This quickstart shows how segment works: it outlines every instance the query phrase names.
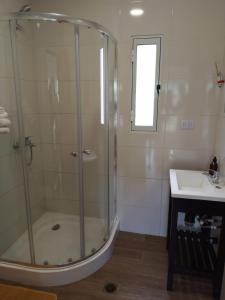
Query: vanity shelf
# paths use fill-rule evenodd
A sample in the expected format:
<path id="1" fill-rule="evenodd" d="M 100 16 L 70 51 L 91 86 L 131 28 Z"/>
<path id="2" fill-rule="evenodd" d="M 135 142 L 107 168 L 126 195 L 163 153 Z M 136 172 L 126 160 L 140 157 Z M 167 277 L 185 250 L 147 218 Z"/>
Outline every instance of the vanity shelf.
<path id="1" fill-rule="evenodd" d="M 168 260 L 167 290 L 173 290 L 173 278 L 176 273 L 207 277 L 211 279 L 212 283 L 213 294 L 216 299 L 220 298 L 222 284 L 225 255 L 225 182 L 219 183 L 220 189 L 211 183 L 205 173 L 200 171 L 176 170 L 170 170 L 170 185 L 171 191 L 169 201 L 168 227 L 167 238 Z M 219 220 L 219 224 L 216 223 L 211 225 L 198 226 L 198 231 L 195 227 L 196 219 L 203 216 L 215 220 Z M 195 223 L 191 222 L 193 227 L 189 228 L 184 223 L 180 224 L 179 218 L 182 214 L 186 215 L 194 216 Z M 208 241 L 214 237 L 214 233 L 216 234 L 215 240 L 217 244 L 214 252 L 214 246 Z M 216 232 L 211 231 L 216 229 Z"/>
<path id="2" fill-rule="evenodd" d="M 201 232 L 196 233 L 188 230 L 187 231 L 181 230 L 177 230 L 177 250 L 178 248 L 176 259 L 176 272 L 187 274 L 207 277 L 211 276 L 215 269 L 216 261 L 216 254 L 212 245 Z"/>

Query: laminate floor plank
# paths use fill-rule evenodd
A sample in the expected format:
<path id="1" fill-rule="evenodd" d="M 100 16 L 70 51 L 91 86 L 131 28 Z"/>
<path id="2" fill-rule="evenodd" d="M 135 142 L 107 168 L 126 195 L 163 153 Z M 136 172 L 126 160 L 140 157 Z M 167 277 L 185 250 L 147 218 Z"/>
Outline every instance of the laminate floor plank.
<path id="1" fill-rule="evenodd" d="M 113 256 L 101 269 L 91 276 L 79 282 L 64 286 L 47 288 L 45 290 L 56 293 L 59 300 L 151 300 L 209 300 L 213 299 L 211 282 L 209 280 L 176 275 L 174 281 L 174 291 L 169 293 L 166 289 L 167 271 L 167 265 L 168 257 L 166 249 L 166 239 L 161 237 L 156 237 L 124 232 L 120 232 L 117 239 Z M 108 283 L 116 283 L 117 289 L 114 293 L 110 294 L 105 291 L 104 286 Z"/>

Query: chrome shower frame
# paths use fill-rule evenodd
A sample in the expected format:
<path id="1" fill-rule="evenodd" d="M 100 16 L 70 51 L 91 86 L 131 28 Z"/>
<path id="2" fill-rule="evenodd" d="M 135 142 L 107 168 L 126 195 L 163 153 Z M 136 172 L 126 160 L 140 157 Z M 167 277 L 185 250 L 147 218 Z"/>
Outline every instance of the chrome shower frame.
<path id="1" fill-rule="evenodd" d="M 2 15 L 0 16 L 0 20 L 10 21 L 11 20 L 23 20 L 44 21 L 49 21 L 61 23 L 68 23 L 76 25 L 81 25 L 89 27 L 94 29 L 101 33 L 102 33 L 108 36 L 114 43 L 117 47 L 117 41 L 111 32 L 106 29 L 105 27 L 95 22 L 84 19 L 75 18 L 67 15 L 55 13 L 45 13 L 25 12 L 19 12 L 17 13 L 13 13 L 6 15 Z"/>

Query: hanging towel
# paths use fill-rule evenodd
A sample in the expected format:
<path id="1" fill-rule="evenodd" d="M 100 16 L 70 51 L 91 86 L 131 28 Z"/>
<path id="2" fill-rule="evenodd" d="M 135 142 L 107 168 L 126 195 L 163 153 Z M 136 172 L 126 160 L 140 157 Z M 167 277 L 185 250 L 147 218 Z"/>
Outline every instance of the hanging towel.
<path id="1" fill-rule="evenodd" d="M 0 117 L 0 127 L 6 127 L 11 125 L 11 121 L 10 120 L 6 118 L 2 118 L 2 120 Z"/>
<path id="2" fill-rule="evenodd" d="M 0 134 L 5 134 L 10 132 L 10 130 L 9 126 L 11 125 L 11 121 L 8 118 L 8 113 L 6 112 L 4 107 L 0 106 Z"/>
<path id="3" fill-rule="evenodd" d="M 0 112 L 0 119 L 5 118 L 9 117 L 8 116 L 8 113 L 6 112 Z"/>
<path id="4" fill-rule="evenodd" d="M 0 130 L 0 134 L 6 134 L 10 132 L 10 128 L 6 127 L 1 127 Z"/>
<path id="5" fill-rule="evenodd" d="M 6 111 L 4 107 L 0 107 L 0 115 L 2 113 L 6 113 Z"/>

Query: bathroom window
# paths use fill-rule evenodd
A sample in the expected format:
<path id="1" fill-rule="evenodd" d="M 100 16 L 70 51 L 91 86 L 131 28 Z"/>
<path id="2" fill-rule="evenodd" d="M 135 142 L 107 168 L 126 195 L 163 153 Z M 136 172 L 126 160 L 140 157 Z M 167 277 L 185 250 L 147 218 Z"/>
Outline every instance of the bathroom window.
<path id="1" fill-rule="evenodd" d="M 136 37 L 133 39 L 132 62 L 132 72 L 133 76 L 132 89 L 132 107 L 131 116 L 132 130 L 143 131 L 157 131 L 157 124 L 158 102 L 160 87 L 159 81 L 160 71 L 160 63 L 161 41 L 161 37 L 154 37 L 142 38 Z"/>

